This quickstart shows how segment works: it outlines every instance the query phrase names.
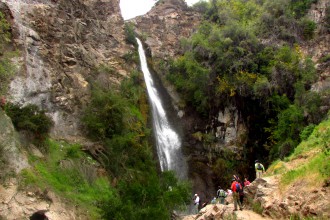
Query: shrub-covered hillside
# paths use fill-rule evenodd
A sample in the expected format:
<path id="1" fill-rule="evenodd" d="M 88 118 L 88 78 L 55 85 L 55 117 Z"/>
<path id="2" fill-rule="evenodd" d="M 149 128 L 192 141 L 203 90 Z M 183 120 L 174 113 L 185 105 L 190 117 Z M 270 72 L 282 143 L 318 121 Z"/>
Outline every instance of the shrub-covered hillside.
<path id="1" fill-rule="evenodd" d="M 313 39 L 316 34 L 316 24 L 307 18 L 306 14 L 315 0 L 290 1 L 282 0 L 275 1 L 271 0 L 214 0 L 197 3 L 194 8 L 204 14 L 204 21 L 193 36 L 188 39 L 182 40 L 182 48 L 184 55 L 169 64 L 168 79 L 173 83 L 188 105 L 194 107 L 201 117 L 210 121 L 217 116 L 219 110 L 230 105 L 236 106 L 242 114 L 249 131 L 247 146 L 249 164 L 260 157 L 267 163 L 279 158 L 283 159 L 290 154 L 303 139 L 310 134 L 314 126 L 323 120 L 328 110 L 320 107 L 327 106 L 327 99 L 323 99 L 329 94 L 330 90 L 318 93 L 310 89 L 318 78 L 314 63 L 311 58 L 304 54 L 299 46 Z"/>

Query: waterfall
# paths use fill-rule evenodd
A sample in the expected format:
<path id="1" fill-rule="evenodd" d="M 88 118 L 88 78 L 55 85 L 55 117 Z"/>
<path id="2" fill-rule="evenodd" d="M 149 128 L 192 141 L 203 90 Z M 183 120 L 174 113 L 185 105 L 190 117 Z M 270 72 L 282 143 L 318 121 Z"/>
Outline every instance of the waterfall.
<path id="1" fill-rule="evenodd" d="M 151 106 L 155 139 L 160 166 L 162 171 L 170 170 L 174 170 L 177 176 L 182 179 L 186 179 L 186 166 L 185 161 L 181 152 L 181 140 L 173 125 L 170 122 L 162 102 L 160 93 L 158 91 L 148 67 L 144 50 L 141 41 L 137 39 L 138 44 L 138 48 L 142 72 L 143 72 Z"/>

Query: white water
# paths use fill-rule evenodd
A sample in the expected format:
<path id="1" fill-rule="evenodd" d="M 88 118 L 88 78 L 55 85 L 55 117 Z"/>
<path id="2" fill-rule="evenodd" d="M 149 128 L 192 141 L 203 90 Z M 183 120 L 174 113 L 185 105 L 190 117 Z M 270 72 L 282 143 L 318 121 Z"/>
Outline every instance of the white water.
<path id="1" fill-rule="evenodd" d="M 179 177 L 184 178 L 186 177 L 186 167 L 181 152 L 181 142 L 180 138 L 170 123 L 165 110 L 164 109 L 160 96 L 154 84 L 152 77 L 148 68 L 145 53 L 141 42 L 138 38 L 137 40 L 139 47 L 139 54 L 142 71 L 143 72 L 152 109 L 153 125 L 157 148 L 158 158 L 159 156 L 160 166 L 162 171 L 170 170 L 174 170 Z"/>

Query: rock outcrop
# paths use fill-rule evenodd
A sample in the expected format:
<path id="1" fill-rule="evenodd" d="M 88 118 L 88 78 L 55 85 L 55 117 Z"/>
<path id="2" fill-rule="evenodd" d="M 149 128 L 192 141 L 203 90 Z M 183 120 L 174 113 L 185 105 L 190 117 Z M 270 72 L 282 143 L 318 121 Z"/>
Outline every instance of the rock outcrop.
<path id="1" fill-rule="evenodd" d="M 19 67 L 18 73 L 10 86 L 11 101 L 25 105 L 29 103 L 35 104 L 46 110 L 56 123 L 52 133 L 55 137 L 68 138 L 81 135 L 79 120 L 81 110 L 90 99 L 90 80 L 96 81 L 112 90 L 130 71 L 123 58 L 125 54 L 134 49 L 125 43 L 124 22 L 120 12 L 119 0 L 106 0 L 102 1 L 94 0 L 88 1 L 76 0 L 72 1 L 58 0 L 34 0 L 28 1 L 18 0 L 7 0 L 3 2 L 9 10 L 5 11 L 10 18 L 13 29 L 13 41 L 20 50 L 20 56 L 15 60 Z M 103 70 L 105 69 L 113 70 L 111 74 Z"/>
<path id="2" fill-rule="evenodd" d="M 46 191 L 40 191 L 40 189 L 25 189 L 27 190 L 18 189 L 19 183 L 17 179 L 10 179 L 4 186 L 0 185 L 0 218 L 8 220 L 23 219 L 28 219 L 35 213 L 39 211 L 45 212 L 45 214 L 49 219 L 54 220 L 74 220 L 76 219 L 85 220 L 89 219 L 88 213 L 84 213 L 57 196 L 53 192 L 45 190 Z"/>
<path id="3" fill-rule="evenodd" d="M 2 180 L 6 177 L 12 175 L 12 173 L 18 173 L 23 169 L 29 167 L 28 161 L 21 146 L 19 138 L 17 133 L 15 130 L 11 120 L 4 112 L 1 108 L 0 111 L 0 165 L 1 163 L 0 179 Z"/>
<path id="4" fill-rule="evenodd" d="M 180 54 L 180 38 L 189 38 L 201 22 L 201 15 L 190 8 L 187 5 L 183 0 L 163 0 L 156 3 L 156 5 L 146 14 L 142 16 L 139 16 L 131 20 L 136 26 L 136 33 L 143 38 L 144 42 L 148 45 L 153 61 L 162 60 L 167 60 L 175 57 Z"/>
<path id="5" fill-rule="evenodd" d="M 316 23 L 317 27 L 314 39 L 307 44 L 303 46 L 303 50 L 305 54 L 312 57 L 313 61 L 317 64 L 317 68 L 319 75 L 319 80 L 312 86 L 312 90 L 318 92 L 322 92 L 330 89 L 330 62 L 328 58 L 327 61 L 323 62 L 322 59 L 330 55 L 330 34 L 329 25 L 326 20 L 327 13 L 330 13 L 326 11 L 330 6 L 330 2 L 326 0 L 320 0 L 315 4 L 313 4 L 311 9 L 310 9 L 307 17 Z M 329 105 L 325 106 L 324 105 L 325 111 L 330 109 Z M 327 97 L 327 102 L 329 99 Z"/>
<path id="6" fill-rule="evenodd" d="M 289 188 L 283 191 L 279 190 L 279 184 L 280 176 L 269 176 L 271 177 L 260 178 L 251 183 L 252 184 L 245 188 L 246 201 L 250 201 L 250 205 L 259 204 L 262 214 L 273 219 L 287 219 L 293 216 L 314 217 L 322 219 L 330 219 L 330 213 L 329 202 L 330 196 L 330 190 L 329 186 L 323 185 L 323 187 L 318 189 L 308 187 L 306 183 L 303 180 L 290 186 Z"/>

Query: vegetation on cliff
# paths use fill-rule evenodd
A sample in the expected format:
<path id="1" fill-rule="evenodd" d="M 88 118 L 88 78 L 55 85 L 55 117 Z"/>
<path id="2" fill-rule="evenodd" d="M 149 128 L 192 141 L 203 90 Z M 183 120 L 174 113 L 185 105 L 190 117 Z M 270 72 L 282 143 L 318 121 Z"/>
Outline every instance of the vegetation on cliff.
<path id="1" fill-rule="evenodd" d="M 0 12 L 0 83 L 1 81 L 0 88 L 0 97 L 5 94 L 8 88 L 7 89 L 9 81 L 10 83 L 10 78 L 14 73 L 14 68 L 9 59 L 16 55 L 15 54 L 14 52 L 10 52 L 7 48 L 11 41 L 11 30 L 10 26 L 5 17 L 3 13 Z"/>
<path id="2" fill-rule="evenodd" d="M 314 187 L 318 188 L 325 184 L 325 181 L 328 180 L 330 171 L 330 147 L 329 142 L 330 136 L 330 120 L 328 115 L 328 118 L 315 127 L 305 139 L 297 146 L 292 154 L 284 159 L 284 162 L 278 160 L 273 163 L 269 168 L 267 172 L 269 176 L 270 175 L 282 174 L 279 188 L 283 191 L 292 184 L 303 181 L 306 182 L 308 187 Z M 294 163 L 294 167 L 288 168 L 285 164 L 286 162 L 290 163 L 295 161 L 296 160 L 299 162 Z M 298 161 L 302 159 L 302 163 Z"/>
<path id="3" fill-rule="evenodd" d="M 296 1 L 277 1 L 233 0 L 229 1 L 219 0 L 200 2 L 193 7 L 204 14 L 204 21 L 192 37 L 182 41 L 183 56 L 173 61 L 170 65 L 168 78 L 176 87 L 188 105 L 193 106 L 202 117 L 212 119 L 218 114 L 218 110 L 232 104 L 238 107 L 249 129 L 249 135 L 246 147 L 250 153 L 247 155 L 250 165 L 256 159 L 261 158 L 268 163 L 278 158 L 282 159 L 292 153 L 301 140 L 302 136 L 308 135 L 314 125 L 320 123 L 326 114 L 320 107 L 325 104 L 321 94 L 311 90 L 311 85 L 317 80 L 315 65 L 309 57 L 305 57 L 301 51 L 299 44 L 313 38 L 315 34 L 316 24 L 307 18 L 306 14 L 312 3 L 317 2 L 312 0 Z M 221 176 L 219 182 L 228 180 Z M 215 160 L 214 165 L 218 164 Z"/>

